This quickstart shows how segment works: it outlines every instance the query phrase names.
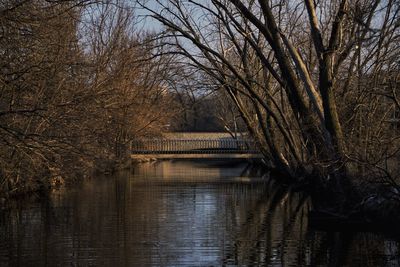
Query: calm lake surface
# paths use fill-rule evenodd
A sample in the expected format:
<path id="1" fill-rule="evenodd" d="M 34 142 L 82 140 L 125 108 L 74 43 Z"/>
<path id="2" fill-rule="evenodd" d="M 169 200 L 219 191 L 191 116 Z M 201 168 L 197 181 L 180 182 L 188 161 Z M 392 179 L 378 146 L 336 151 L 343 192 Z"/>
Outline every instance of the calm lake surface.
<path id="1" fill-rule="evenodd" d="M 11 209 L 2 210 L 0 217 L 0 266 L 219 266 L 400 266 L 399 240 L 374 233 L 340 232 L 318 231 L 308 226 L 307 214 L 311 204 L 307 198 L 282 188 L 266 175 L 251 169 L 244 163 L 224 167 L 214 162 L 167 161 L 138 165 L 134 170 L 107 177 L 101 177 L 87 181 L 78 187 L 52 192 L 49 199 L 24 203 Z"/>

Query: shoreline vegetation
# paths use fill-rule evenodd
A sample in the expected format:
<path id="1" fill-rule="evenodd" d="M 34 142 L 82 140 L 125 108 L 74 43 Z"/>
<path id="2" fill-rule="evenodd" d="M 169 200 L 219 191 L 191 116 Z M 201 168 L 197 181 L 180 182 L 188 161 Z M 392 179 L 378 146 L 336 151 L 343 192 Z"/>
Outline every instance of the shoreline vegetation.
<path id="1" fill-rule="evenodd" d="M 126 165 L 126 152 L 132 139 L 159 137 L 163 132 L 188 128 L 199 121 L 212 122 L 233 135 L 244 128 L 256 142 L 265 158 L 265 168 L 273 171 L 284 184 L 306 192 L 312 197 L 314 214 L 322 220 L 343 223 L 347 222 L 387 224 L 400 221 L 400 71 L 398 37 L 400 33 L 400 3 L 396 1 L 372 0 L 297 1 L 183 0 L 126 1 L 122 0 L 102 1 L 7 1 L 0 5 L 0 24 L 3 31 L 0 37 L 0 144 L 0 193 L 2 199 L 34 190 L 78 181 L 97 169 L 111 170 L 119 165 Z M 152 32 L 146 31 L 143 24 L 151 21 L 159 26 Z"/>

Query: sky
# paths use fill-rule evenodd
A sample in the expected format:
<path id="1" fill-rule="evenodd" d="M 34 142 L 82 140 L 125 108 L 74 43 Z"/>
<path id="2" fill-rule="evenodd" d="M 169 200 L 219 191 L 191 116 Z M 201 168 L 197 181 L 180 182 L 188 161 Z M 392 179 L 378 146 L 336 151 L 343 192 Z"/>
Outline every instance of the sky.
<path id="1" fill-rule="evenodd" d="M 162 29 L 162 25 L 157 21 L 156 20 L 149 17 L 147 16 L 150 15 L 150 12 L 138 6 L 138 7 L 135 11 L 136 15 L 138 18 L 139 24 L 138 26 L 145 31 L 149 31 L 151 32 L 155 31 L 159 31 Z M 157 9 L 157 3 L 153 0 L 150 0 L 146 1 L 146 6 L 147 6 L 151 9 Z"/>

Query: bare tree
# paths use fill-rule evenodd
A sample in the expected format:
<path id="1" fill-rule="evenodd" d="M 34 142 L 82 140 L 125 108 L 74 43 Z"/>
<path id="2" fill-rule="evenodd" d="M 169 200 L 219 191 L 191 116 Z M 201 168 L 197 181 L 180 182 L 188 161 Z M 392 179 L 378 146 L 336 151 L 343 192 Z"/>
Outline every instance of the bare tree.
<path id="1" fill-rule="evenodd" d="M 394 139 L 382 144 L 384 133 L 390 127 L 379 122 L 385 122 L 388 115 L 377 110 L 386 106 L 380 95 L 365 82 L 386 74 L 391 65 L 387 58 L 396 59 L 399 28 L 399 3 L 392 1 L 371 0 L 367 1 L 344 0 L 330 1 L 308 1 L 260 0 L 256 1 L 224 0 L 199 1 L 193 0 L 179 0 L 157 1 L 158 7 L 148 5 L 142 0 L 140 5 L 155 19 L 164 24 L 164 45 L 170 48 L 170 53 L 178 55 L 187 60 L 188 65 L 195 66 L 224 88 L 235 104 L 250 132 L 259 143 L 265 156 L 272 161 L 272 165 L 294 181 L 306 177 L 316 177 L 315 181 L 323 187 L 328 185 L 339 207 L 349 193 L 350 177 L 363 174 L 356 167 L 367 157 L 377 158 L 382 147 L 397 146 L 392 152 L 397 154 L 398 146 Z M 381 169 L 383 156 L 374 165 Z M 356 117 L 361 118 L 358 128 L 355 123 Z M 389 98 L 396 101 L 392 93 Z"/>

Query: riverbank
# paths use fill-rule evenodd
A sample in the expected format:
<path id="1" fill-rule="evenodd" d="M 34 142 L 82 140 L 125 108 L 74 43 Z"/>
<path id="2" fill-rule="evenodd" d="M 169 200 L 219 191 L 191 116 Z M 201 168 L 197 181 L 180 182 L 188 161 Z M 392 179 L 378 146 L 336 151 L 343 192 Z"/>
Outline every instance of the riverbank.
<path id="1" fill-rule="evenodd" d="M 398 186 L 383 180 L 374 183 L 374 179 L 366 180 L 354 178 L 348 179 L 349 183 L 339 185 L 330 183 L 329 179 L 326 184 L 321 184 L 318 176 L 313 179 L 304 179 L 304 182 L 294 183 L 295 190 L 305 192 L 311 197 L 313 204 L 310 220 L 316 225 L 324 225 L 333 229 L 353 229 L 357 228 L 362 229 L 367 229 L 377 232 L 387 232 L 392 226 L 400 224 L 400 195 Z"/>
<path id="2" fill-rule="evenodd" d="M 68 171 L 62 172 L 60 168 L 45 168 L 40 172 L 33 173 L 31 176 L 27 176 L 22 179 L 12 179 L 3 182 L 9 184 L 3 188 L 8 188 L 0 193 L 0 205 L 6 204 L 9 199 L 17 199 L 32 195 L 40 195 L 47 194 L 47 192 L 52 190 L 67 186 L 69 187 L 73 187 L 85 180 L 100 175 L 112 174 L 118 171 L 131 168 L 132 163 L 130 158 L 120 159 L 98 159 L 90 161 L 81 162 L 81 166 L 69 167 Z"/>

